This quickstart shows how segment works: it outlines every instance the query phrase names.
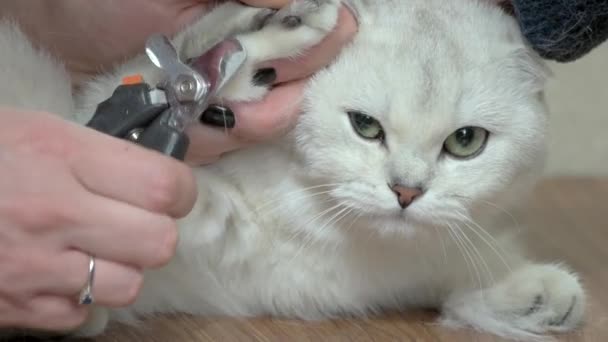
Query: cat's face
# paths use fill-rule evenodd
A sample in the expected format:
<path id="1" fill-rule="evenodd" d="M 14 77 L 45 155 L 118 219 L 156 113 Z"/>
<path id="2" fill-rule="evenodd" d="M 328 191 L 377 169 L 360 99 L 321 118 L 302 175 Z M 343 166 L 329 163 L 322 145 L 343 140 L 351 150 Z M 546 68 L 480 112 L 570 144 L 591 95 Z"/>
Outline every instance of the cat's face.
<path id="1" fill-rule="evenodd" d="M 545 113 L 540 94 L 543 84 L 543 69 L 524 50 L 513 21 L 491 6 L 475 5 L 473 1 L 425 1 L 408 1 L 407 8 L 397 2 L 385 9 L 372 9 L 362 18 L 361 31 L 353 44 L 331 68 L 317 76 L 310 86 L 307 107 L 295 131 L 298 149 L 308 174 L 322 182 L 334 184 L 330 194 L 337 201 L 355 209 L 355 213 L 374 218 L 379 230 L 407 230 L 411 228 L 405 221 L 423 224 L 458 218 L 461 213 L 482 202 L 500 206 L 506 201 L 518 197 L 536 176 L 544 155 Z M 398 200 L 394 185 L 408 196 L 421 192 L 411 203 Z"/>

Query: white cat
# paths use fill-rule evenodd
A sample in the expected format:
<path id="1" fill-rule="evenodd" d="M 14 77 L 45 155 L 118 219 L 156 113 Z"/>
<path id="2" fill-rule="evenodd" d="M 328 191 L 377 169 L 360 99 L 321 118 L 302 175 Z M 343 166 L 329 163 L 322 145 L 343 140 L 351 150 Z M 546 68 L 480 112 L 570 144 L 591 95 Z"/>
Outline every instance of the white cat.
<path id="1" fill-rule="evenodd" d="M 202 315 L 254 316 L 264 314 L 309 319 L 374 313 L 384 309 L 441 308 L 443 323 L 466 325 L 509 338 L 532 339 L 549 332 L 571 330 L 584 320 L 585 296 L 577 277 L 562 266 L 530 262 L 519 249 L 514 235 L 516 223 L 502 220 L 526 195 L 541 172 L 545 151 L 546 110 L 542 95 L 547 70 L 523 40 L 515 21 L 489 0 L 353 0 L 348 3 L 359 17 L 359 33 L 333 64 L 310 81 L 300 119 L 292 132 L 277 141 L 230 154 L 211 166 L 196 168 L 200 197 L 192 213 L 182 223 L 178 254 L 168 267 L 148 273 L 140 298 L 131 308 L 120 310 L 98 309 L 79 335 L 101 334 L 109 319 L 135 323 L 139 315 L 176 311 Z M 212 41 L 233 33 L 240 38 L 252 57 L 242 73 L 220 94 L 222 99 L 239 100 L 261 98 L 268 90 L 250 82 L 258 62 L 297 54 L 320 41 L 336 24 L 339 0 L 300 0 L 273 16 L 262 29 L 253 30 L 269 12 L 232 3 L 221 5 L 174 40 L 183 58 L 195 57 Z M 20 57 L 3 48 L 3 63 L 36 63 L 36 81 L 25 98 L 38 91 L 46 101 L 28 106 L 66 113 L 73 107 L 65 72 L 42 54 L 34 54 L 12 28 L 4 25 L 0 32 L 0 45 L 19 47 Z M 148 82 L 155 83 L 160 75 L 143 55 L 88 84 L 76 102 L 80 123 L 89 119 L 97 104 L 109 96 L 124 75 L 142 72 Z M 282 18 L 293 15 L 302 18 L 302 26 L 287 28 Z M 4 104 L 26 105 L 16 96 L 2 99 Z"/>

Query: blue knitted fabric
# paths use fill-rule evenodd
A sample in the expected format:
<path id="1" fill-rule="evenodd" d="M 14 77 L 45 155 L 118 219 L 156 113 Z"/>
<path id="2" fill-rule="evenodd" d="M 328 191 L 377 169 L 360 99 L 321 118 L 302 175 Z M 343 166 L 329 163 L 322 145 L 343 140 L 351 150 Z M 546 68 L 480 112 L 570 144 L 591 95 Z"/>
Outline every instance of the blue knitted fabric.
<path id="1" fill-rule="evenodd" d="M 571 62 L 583 56 L 608 39 L 608 0 L 512 0 L 513 9 L 524 35 L 532 46 L 543 58 L 563 62 Z"/>

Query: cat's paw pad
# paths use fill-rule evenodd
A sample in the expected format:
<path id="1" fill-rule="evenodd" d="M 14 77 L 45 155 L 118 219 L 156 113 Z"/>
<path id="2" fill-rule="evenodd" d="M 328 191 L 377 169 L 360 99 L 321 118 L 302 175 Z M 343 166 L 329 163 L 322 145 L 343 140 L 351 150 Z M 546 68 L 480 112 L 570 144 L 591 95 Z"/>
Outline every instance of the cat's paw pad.
<path id="1" fill-rule="evenodd" d="M 267 25 L 274 25 L 286 29 L 295 29 L 301 27 L 305 27 L 308 29 L 318 30 L 322 34 L 326 34 L 334 28 L 337 20 L 337 9 L 340 1 L 330 0 L 293 0 L 290 4 L 277 12 L 267 20 Z"/>
<path id="2" fill-rule="evenodd" d="M 445 305 L 447 321 L 459 321 L 477 328 L 509 338 L 524 339 L 535 339 L 548 332 L 560 332 L 569 331 L 577 327 L 583 320 L 585 308 L 585 293 L 577 277 L 571 273 L 558 266 L 550 265 L 532 265 L 515 272 L 501 282 L 490 288 L 452 299 Z"/>
<path id="3" fill-rule="evenodd" d="M 261 99 L 269 90 L 276 76 L 273 71 L 268 69 L 258 70 L 261 63 L 279 59 L 295 57 L 322 41 L 333 29 L 337 25 L 340 0 L 295 0 L 285 7 L 275 12 L 266 11 L 257 13 L 257 29 L 250 32 L 239 34 L 237 37 L 247 52 L 247 61 L 235 76 L 218 95 L 218 100 L 241 101 L 249 101 Z"/>

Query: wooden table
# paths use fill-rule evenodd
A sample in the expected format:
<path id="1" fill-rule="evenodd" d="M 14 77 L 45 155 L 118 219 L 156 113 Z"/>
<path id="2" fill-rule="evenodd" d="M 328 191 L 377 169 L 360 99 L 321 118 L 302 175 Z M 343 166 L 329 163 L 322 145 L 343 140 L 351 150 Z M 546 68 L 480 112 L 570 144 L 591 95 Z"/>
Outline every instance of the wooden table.
<path id="1" fill-rule="evenodd" d="M 548 261 L 563 260 L 579 272 L 589 293 L 589 314 L 587 323 L 580 331 L 558 337 L 558 341 L 608 341 L 608 179 L 552 179 L 539 184 L 528 213 L 523 219 L 531 227 L 528 232 L 529 242 L 535 256 Z M 145 330 L 139 331 L 131 329 L 117 328 L 95 342 L 138 342 L 245 341 L 452 341 L 501 341 L 501 339 L 467 330 L 450 330 L 433 325 L 435 313 L 415 313 L 390 315 L 377 319 L 336 321 L 320 323 L 307 323 L 261 319 L 245 321 L 225 319 L 208 319 L 188 317 L 176 317 L 151 320 Z"/>

